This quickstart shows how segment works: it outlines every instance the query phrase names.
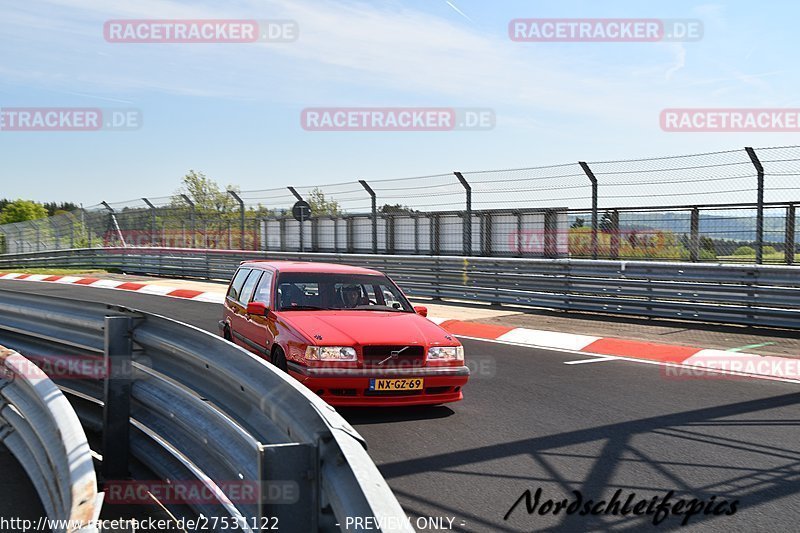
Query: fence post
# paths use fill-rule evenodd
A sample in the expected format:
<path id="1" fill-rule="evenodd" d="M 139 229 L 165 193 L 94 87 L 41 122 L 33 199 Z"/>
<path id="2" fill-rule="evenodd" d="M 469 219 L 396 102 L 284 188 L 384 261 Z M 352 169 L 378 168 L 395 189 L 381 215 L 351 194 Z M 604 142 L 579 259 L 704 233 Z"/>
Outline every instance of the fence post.
<path id="1" fill-rule="evenodd" d="M 757 172 L 757 205 L 756 228 L 756 263 L 760 265 L 763 261 L 763 244 L 764 222 L 764 169 L 757 155 L 752 147 L 744 147 L 751 160 Z"/>
<path id="2" fill-rule="evenodd" d="M 129 475 L 128 467 L 130 448 L 130 414 L 132 379 L 132 341 L 131 337 L 132 319 L 128 316 L 105 316 L 104 357 L 106 376 L 104 388 L 103 427 L 102 441 L 103 445 L 102 473 L 105 481 L 127 479 Z"/>
<path id="3" fill-rule="evenodd" d="M 584 172 L 590 180 L 592 188 L 592 206 L 591 210 L 592 222 L 591 247 L 592 259 L 598 259 L 598 184 L 595 175 L 586 162 L 578 162 Z"/>
<path id="4" fill-rule="evenodd" d="M 240 234 L 241 238 L 240 243 L 240 250 L 246 250 L 245 239 L 245 206 L 244 202 L 238 194 L 234 190 L 228 189 L 227 192 L 239 203 L 240 211 Z"/>
<path id="5" fill-rule="evenodd" d="M 463 232 L 462 241 L 462 249 L 465 256 L 472 256 L 472 191 L 471 186 L 463 176 L 461 172 L 454 172 L 454 174 L 458 179 L 465 190 L 466 196 L 466 209 L 462 223 Z"/>
<path id="6" fill-rule="evenodd" d="M 376 194 L 374 191 L 365 180 L 357 180 L 371 197 L 371 206 L 372 228 L 372 253 L 377 254 L 378 250 L 377 229 L 378 231 L 377 200 Z"/>
<path id="7" fill-rule="evenodd" d="M 785 236 L 785 260 L 786 264 L 790 265 L 794 264 L 795 248 L 795 228 L 796 208 L 796 204 L 790 204 L 787 206 Z"/>
<path id="8" fill-rule="evenodd" d="M 52 229 L 53 233 L 55 247 L 56 251 L 60 249 L 60 240 L 58 228 L 53 219 L 56 217 L 50 216 L 46 218 L 49 222 L 50 228 Z"/>
<path id="9" fill-rule="evenodd" d="M 299 222 L 300 226 L 299 227 L 300 251 L 305 253 L 304 225 L 305 221 L 301 212 L 301 219 Z M 298 201 L 303 201 L 303 197 L 298 193 L 294 187 L 289 186 L 287 188 L 294 196 Z"/>
<path id="10" fill-rule="evenodd" d="M 195 248 L 196 240 L 196 210 L 195 203 L 185 194 L 181 194 L 181 196 L 185 202 L 189 205 L 190 209 L 190 218 L 191 248 Z"/>
<path id="11" fill-rule="evenodd" d="M 700 257 L 699 221 L 699 207 L 693 207 L 691 211 L 690 228 L 690 260 L 693 262 L 698 262 Z"/>
<path id="12" fill-rule="evenodd" d="M 620 235 L 619 210 L 613 209 L 611 215 L 611 258 L 615 260 L 619 258 Z"/>
<path id="13" fill-rule="evenodd" d="M 34 222 L 32 222 L 35 228 L 36 248 L 37 252 L 41 250 L 41 232 L 40 225 Z"/>
<path id="14" fill-rule="evenodd" d="M 155 246 L 157 239 L 157 224 L 156 207 L 146 198 L 142 198 L 143 202 L 148 206 L 151 212 L 151 246 Z M 162 241 L 162 245 L 164 244 Z"/>

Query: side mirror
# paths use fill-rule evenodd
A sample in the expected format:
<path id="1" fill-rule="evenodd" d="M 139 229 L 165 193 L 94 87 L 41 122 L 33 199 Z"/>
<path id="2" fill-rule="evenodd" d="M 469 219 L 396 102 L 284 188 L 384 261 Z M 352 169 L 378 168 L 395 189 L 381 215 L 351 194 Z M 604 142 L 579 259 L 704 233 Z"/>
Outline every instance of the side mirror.
<path id="1" fill-rule="evenodd" d="M 417 314 L 421 316 L 426 317 L 428 316 L 428 311 L 427 307 L 423 306 L 416 306 L 415 305 L 414 310 Z"/>
<path id="2" fill-rule="evenodd" d="M 262 302 L 250 302 L 247 306 L 247 314 L 261 316 L 265 316 L 268 311 L 267 305 Z"/>

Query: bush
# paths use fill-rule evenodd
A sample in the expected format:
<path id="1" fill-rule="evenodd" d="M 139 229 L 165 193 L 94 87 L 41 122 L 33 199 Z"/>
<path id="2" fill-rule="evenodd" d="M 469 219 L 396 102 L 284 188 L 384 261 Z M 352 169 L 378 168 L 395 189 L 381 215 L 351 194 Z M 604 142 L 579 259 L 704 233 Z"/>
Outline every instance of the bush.
<path id="1" fill-rule="evenodd" d="M 755 249 L 749 246 L 741 246 L 736 248 L 732 255 L 735 256 L 755 256 Z"/>

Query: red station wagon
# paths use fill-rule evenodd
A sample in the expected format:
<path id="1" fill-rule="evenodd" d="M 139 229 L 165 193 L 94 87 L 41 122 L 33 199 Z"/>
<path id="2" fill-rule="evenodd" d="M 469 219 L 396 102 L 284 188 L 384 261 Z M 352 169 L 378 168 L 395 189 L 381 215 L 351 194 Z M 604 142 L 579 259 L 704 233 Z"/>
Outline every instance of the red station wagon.
<path id="1" fill-rule="evenodd" d="M 465 365 L 463 348 L 458 340 L 426 318 L 427 308 L 413 307 L 399 288 L 386 276 L 378 271 L 343 265 L 318 263 L 247 261 L 240 265 L 229 286 L 220 328 L 225 338 L 268 360 L 300 381 L 334 406 L 381 406 L 437 404 L 462 400 L 462 387 L 468 382 L 469 370 Z"/>

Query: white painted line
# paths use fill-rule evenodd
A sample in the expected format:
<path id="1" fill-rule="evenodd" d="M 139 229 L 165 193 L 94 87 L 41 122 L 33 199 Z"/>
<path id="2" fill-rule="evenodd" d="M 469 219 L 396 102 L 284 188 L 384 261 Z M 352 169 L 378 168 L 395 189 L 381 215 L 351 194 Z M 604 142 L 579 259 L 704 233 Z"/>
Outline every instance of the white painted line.
<path id="1" fill-rule="evenodd" d="M 500 341 L 525 344 L 563 349 L 579 350 L 598 340 L 599 337 L 564 333 L 551 331 L 529 329 L 525 328 L 516 328 L 496 338 Z"/>
<path id="2" fill-rule="evenodd" d="M 115 288 L 120 285 L 121 285 L 125 282 L 119 281 L 102 279 L 85 286 L 88 286 L 98 288 Z"/>
<path id="3" fill-rule="evenodd" d="M 612 361 L 620 359 L 618 357 L 610 356 L 604 357 L 597 357 L 589 359 L 573 361 L 564 362 L 564 364 L 569 365 L 573 365 L 591 363 Z"/>
<path id="4" fill-rule="evenodd" d="M 225 299 L 225 295 L 220 293 L 205 292 L 201 294 L 192 298 L 190 300 L 222 304 Z"/>
<path id="5" fill-rule="evenodd" d="M 25 280 L 30 281 L 41 281 L 49 277 L 50 277 L 50 275 L 42 274 L 32 274 L 34 275 L 30 275 L 27 279 L 26 277 Z"/>
<path id="6" fill-rule="evenodd" d="M 146 294 L 156 295 L 160 295 L 164 296 L 173 291 L 178 290 L 176 287 L 163 286 L 159 285 L 146 285 L 134 292 Z"/>
<path id="7" fill-rule="evenodd" d="M 72 276 L 65 276 L 60 279 L 55 281 L 55 283 L 68 284 L 72 284 L 84 278 Z"/>
<path id="8" fill-rule="evenodd" d="M 432 317 L 430 316 L 429 315 L 428 320 L 438 325 L 450 319 L 443 318 L 437 317 Z"/>

